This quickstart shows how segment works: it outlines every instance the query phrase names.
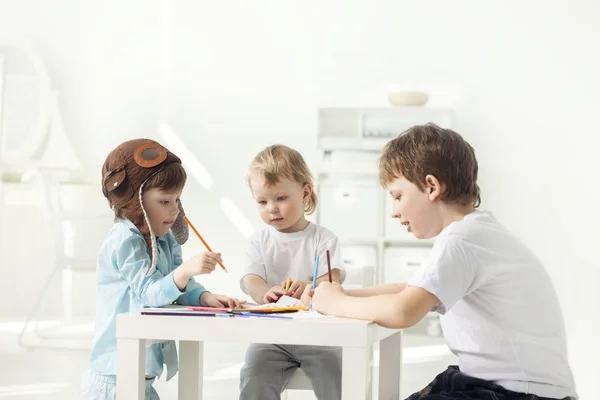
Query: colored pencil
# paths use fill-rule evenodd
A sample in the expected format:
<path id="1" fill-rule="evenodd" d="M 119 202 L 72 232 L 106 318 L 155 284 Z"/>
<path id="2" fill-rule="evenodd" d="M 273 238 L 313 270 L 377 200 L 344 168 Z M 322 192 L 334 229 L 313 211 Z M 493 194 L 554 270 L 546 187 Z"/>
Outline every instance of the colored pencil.
<path id="1" fill-rule="evenodd" d="M 330 261 L 330 253 L 328 249 L 326 252 L 327 259 L 328 275 L 329 281 L 331 284 L 332 280 L 331 266 Z"/>
<path id="2" fill-rule="evenodd" d="M 315 260 L 315 264 L 313 278 L 312 288 L 314 289 L 316 288 L 316 284 L 318 272 L 319 256 L 317 255 Z"/>
<path id="3" fill-rule="evenodd" d="M 195 228 L 187 217 L 188 216 L 184 216 L 184 218 L 186 222 L 204 245 L 209 252 L 213 252 L 213 251 L 200 234 Z M 220 262 L 218 262 L 218 263 L 225 272 L 228 272 L 224 265 Z"/>

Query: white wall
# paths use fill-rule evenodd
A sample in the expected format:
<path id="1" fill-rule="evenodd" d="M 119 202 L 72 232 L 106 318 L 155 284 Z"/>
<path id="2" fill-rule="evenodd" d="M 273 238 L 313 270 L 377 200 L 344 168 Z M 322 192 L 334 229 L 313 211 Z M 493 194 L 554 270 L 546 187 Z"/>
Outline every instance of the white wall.
<path id="1" fill-rule="evenodd" d="M 222 251 L 231 273 L 209 278 L 207 285 L 231 292 L 237 291 L 237 277 L 242 267 L 244 238 L 220 212 L 219 201 L 226 194 L 259 226 L 244 178 L 246 165 L 260 148 L 275 141 L 295 146 L 313 163 L 317 158 L 315 108 L 319 105 L 385 104 L 385 90 L 390 82 L 421 81 L 433 90 L 433 102 L 449 95 L 435 92 L 435 88 L 459 88 L 457 129 L 475 146 L 480 163 L 484 207 L 492 210 L 543 259 L 557 287 L 567 322 L 570 355 L 582 399 L 593 399 L 594 378 L 600 375 L 600 346 L 593 329 L 600 321 L 596 308 L 600 300 L 595 283 L 600 280 L 597 260 L 599 211 L 595 203 L 599 192 L 596 182 L 595 146 L 599 132 L 592 118 L 599 105 L 600 29 L 595 23 L 600 7 L 595 1 L 478 2 L 318 1 L 209 2 L 180 1 L 167 4 L 157 1 L 105 2 L 101 5 L 83 4 L 74 0 L 48 3 L 34 0 L 0 3 L 0 32 L 23 34 L 37 44 L 48 65 L 54 83 L 62 93 L 61 101 L 67 132 L 82 155 L 90 177 L 96 180 L 105 153 L 117 143 L 134 135 L 155 136 L 155 121 L 165 117 L 215 178 L 213 189 L 206 191 L 193 181 L 185 190 L 187 212 L 214 248 Z M 201 248 L 193 237 L 185 248 L 187 255 Z M 3 285 L 3 298 L 14 292 L 15 285 Z"/>

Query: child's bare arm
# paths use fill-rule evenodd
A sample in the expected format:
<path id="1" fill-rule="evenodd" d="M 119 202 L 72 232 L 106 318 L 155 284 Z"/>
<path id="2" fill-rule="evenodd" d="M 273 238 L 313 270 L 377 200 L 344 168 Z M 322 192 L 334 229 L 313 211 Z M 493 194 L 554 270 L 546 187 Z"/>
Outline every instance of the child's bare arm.
<path id="1" fill-rule="evenodd" d="M 202 252 L 184 262 L 175 269 L 173 273 L 173 279 L 179 290 L 184 290 L 186 287 L 190 278 L 197 275 L 205 274 L 209 274 L 215 270 L 215 267 L 218 262 L 222 262 L 221 254 L 212 252 Z"/>
<path id="2" fill-rule="evenodd" d="M 411 286 L 396 294 L 389 294 L 366 297 L 355 297 L 346 295 L 339 285 L 324 283 L 317 288 L 312 299 L 313 308 L 323 313 L 336 316 L 374 321 L 378 324 L 390 328 L 403 329 L 413 326 L 426 316 L 439 302 L 437 297 L 424 289 Z"/>
<path id="3" fill-rule="evenodd" d="M 367 297 L 388 294 L 395 294 L 399 293 L 405 289 L 408 283 L 404 282 L 402 283 L 394 283 L 386 284 L 363 288 L 351 290 L 347 290 L 346 294 L 356 297 Z"/>
<path id="4" fill-rule="evenodd" d="M 260 304 L 264 303 L 263 299 L 265 294 L 269 291 L 269 287 L 265 280 L 261 277 L 253 274 L 249 274 L 243 277 L 245 291 L 256 303 Z"/>

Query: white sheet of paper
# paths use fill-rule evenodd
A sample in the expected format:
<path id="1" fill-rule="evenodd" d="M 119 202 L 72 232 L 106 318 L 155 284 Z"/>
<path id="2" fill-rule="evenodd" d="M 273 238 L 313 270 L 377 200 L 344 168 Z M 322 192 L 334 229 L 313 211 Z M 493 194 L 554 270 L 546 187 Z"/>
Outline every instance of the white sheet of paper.
<path id="1" fill-rule="evenodd" d="M 265 308 L 280 307 L 284 307 L 297 306 L 302 305 L 300 300 L 286 295 L 284 295 L 279 298 L 277 302 L 273 303 L 262 304 L 254 306 L 250 306 L 248 307 L 249 309 L 256 308 Z"/>
<path id="2" fill-rule="evenodd" d="M 278 300 L 275 304 L 275 305 L 280 307 L 283 306 L 296 306 L 301 305 L 301 301 L 298 299 L 286 295 L 282 295 Z"/>

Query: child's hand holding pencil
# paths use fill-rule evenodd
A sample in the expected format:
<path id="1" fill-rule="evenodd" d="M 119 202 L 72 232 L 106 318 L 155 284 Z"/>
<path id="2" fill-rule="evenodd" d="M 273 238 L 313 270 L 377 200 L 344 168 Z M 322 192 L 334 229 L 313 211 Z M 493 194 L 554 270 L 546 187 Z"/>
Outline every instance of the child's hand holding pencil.
<path id="1" fill-rule="evenodd" d="M 338 315 L 338 307 L 343 297 L 347 296 L 342 286 L 337 283 L 323 282 L 313 291 L 307 291 L 306 295 L 310 298 L 312 308 L 321 313 L 328 315 Z"/>
<path id="2" fill-rule="evenodd" d="M 216 264 L 221 263 L 222 261 L 221 253 L 209 252 L 201 252 L 193 257 L 185 261 L 181 266 L 186 272 L 190 276 L 194 276 L 212 273 L 215 269 Z"/>
<path id="3" fill-rule="evenodd" d="M 317 256 L 315 262 L 315 266 L 314 273 L 313 282 L 312 286 L 307 285 L 302 292 L 301 297 L 301 303 L 306 306 L 312 306 L 312 299 L 316 289 L 317 285 L 317 277 L 319 261 L 319 256 Z M 332 277 L 332 273 L 330 256 L 330 252 L 327 248 L 326 256 L 328 271 L 328 284 L 332 285 L 336 285 L 344 292 L 343 288 L 339 285 L 337 283 L 333 283 Z"/>
<path id="4" fill-rule="evenodd" d="M 200 240 L 204 245 L 210 254 L 218 254 L 219 256 L 219 260 L 218 258 L 217 262 L 224 271 L 227 272 L 227 270 L 224 265 L 223 266 L 222 260 L 220 257 L 220 253 L 214 253 L 210 247 L 200 234 L 185 215 L 184 214 L 184 219 Z"/>
<path id="5" fill-rule="evenodd" d="M 286 290 L 285 295 L 298 299 L 300 299 L 305 287 L 309 284 L 308 283 L 300 280 L 293 281 L 290 277 L 284 282 L 282 282 L 282 287 Z"/>

